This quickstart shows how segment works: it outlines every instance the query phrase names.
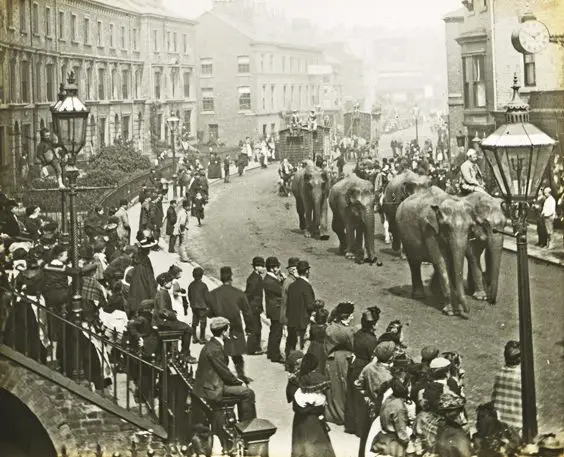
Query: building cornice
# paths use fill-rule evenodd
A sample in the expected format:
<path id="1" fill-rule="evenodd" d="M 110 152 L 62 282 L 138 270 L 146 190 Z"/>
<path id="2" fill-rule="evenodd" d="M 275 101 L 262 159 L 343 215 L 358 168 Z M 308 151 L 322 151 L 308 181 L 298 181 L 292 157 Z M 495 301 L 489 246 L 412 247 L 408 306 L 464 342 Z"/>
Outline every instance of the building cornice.
<path id="1" fill-rule="evenodd" d="M 485 29 L 482 28 L 478 29 L 463 33 L 456 38 L 455 39 L 456 42 L 461 45 L 463 44 L 479 42 L 483 42 L 487 40 L 487 33 Z"/>

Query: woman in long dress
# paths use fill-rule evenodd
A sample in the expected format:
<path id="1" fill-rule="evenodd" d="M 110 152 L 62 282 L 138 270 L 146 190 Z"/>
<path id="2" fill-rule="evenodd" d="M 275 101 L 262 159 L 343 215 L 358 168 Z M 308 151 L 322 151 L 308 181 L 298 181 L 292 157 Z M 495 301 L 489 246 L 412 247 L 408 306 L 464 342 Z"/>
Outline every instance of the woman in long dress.
<path id="1" fill-rule="evenodd" d="M 349 365 L 353 352 L 354 329 L 349 325 L 352 320 L 354 309 L 354 304 L 349 302 L 341 302 L 336 308 L 334 314 L 334 320 L 327 326 L 326 333 L 325 346 L 327 355 L 326 372 L 330 380 L 331 388 L 328 394 L 326 409 L 327 421 L 339 425 L 343 425 L 344 421 L 347 386 L 347 377 Z"/>
<path id="2" fill-rule="evenodd" d="M 294 416 L 292 428 L 292 446 L 291 457 L 335 457 L 335 455 L 328 432 L 330 431 L 323 416 L 327 398 L 325 393 L 331 387 L 327 377 L 316 371 L 318 362 L 315 356 L 311 354 L 306 354 L 303 359 L 297 379 L 297 387 L 293 395 L 293 404 Z"/>

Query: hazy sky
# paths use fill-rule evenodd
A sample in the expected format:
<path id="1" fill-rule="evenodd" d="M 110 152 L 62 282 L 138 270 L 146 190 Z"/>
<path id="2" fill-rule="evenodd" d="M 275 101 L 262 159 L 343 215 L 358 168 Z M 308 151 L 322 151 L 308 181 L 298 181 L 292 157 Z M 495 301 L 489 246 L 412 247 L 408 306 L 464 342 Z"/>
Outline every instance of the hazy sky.
<path id="1" fill-rule="evenodd" d="M 274 3 L 281 6 L 290 17 L 306 17 L 321 25 L 326 24 L 330 26 L 340 24 L 369 26 L 374 25 L 380 25 L 388 28 L 435 27 L 444 27 L 441 18 L 445 14 L 462 6 L 459 0 L 301 0 L 266 0 L 267 3 Z M 173 9 L 191 17 L 195 17 L 211 7 L 212 0 L 163 0 L 164 4 Z M 323 10 L 323 17 L 319 14 Z"/>

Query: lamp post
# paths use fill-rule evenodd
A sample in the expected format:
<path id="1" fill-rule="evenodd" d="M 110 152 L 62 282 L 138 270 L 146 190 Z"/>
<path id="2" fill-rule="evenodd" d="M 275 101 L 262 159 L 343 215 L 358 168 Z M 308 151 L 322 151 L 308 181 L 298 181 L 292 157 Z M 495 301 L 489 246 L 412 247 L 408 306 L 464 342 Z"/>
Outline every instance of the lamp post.
<path id="1" fill-rule="evenodd" d="M 167 122 L 171 132 L 171 138 L 173 158 L 173 197 L 176 198 L 177 196 L 177 188 L 176 183 L 177 177 L 176 158 L 175 135 L 177 129 L 179 124 L 180 120 L 173 112 L 167 120 Z"/>
<path id="2" fill-rule="evenodd" d="M 529 207 L 536 197 L 552 153 L 555 141 L 535 126 L 529 123 L 529 106 L 519 96 L 519 86 L 515 75 L 513 87 L 513 98 L 506 108 L 506 123 L 482 141 L 480 146 L 491 169 L 504 201 L 502 205 L 507 217 L 511 219 L 514 236 L 517 242 L 519 327 L 521 350 L 521 369 L 523 438 L 530 444 L 538 432 L 537 425 L 536 395 L 535 386 L 531 310 L 528 265 L 527 242 L 527 218 Z"/>
<path id="3" fill-rule="evenodd" d="M 416 142 L 417 146 L 419 146 L 419 138 L 418 121 L 419 113 L 420 111 L 418 105 L 415 105 L 413 110 L 414 112 L 415 122 Z"/>
<path id="4" fill-rule="evenodd" d="M 77 180 L 80 171 L 76 166 L 77 155 L 84 146 L 86 141 L 87 122 L 89 114 L 89 110 L 77 96 L 78 90 L 72 71 L 68 77 L 67 83 L 64 88 L 65 92 L 64 99 L 58 100 L 50 109 L 53 121 L 53 129 L 58 139 L 58 144 L 62 149 L 65 156 L 65 176 L 68 180 L 69 190 L 71 258 L 73 272 L 72 279 L 72 312 L 74 322 L 81 326 L 82 318 L 82 301 L 80 285 L 78 250 L 77 216 L 76 212 Z M 75 349 L 74 374 L 80 381 L 81 374 L 78 349 Z M 75 348 L 78 348 L 79 335 L 77 330 L 76 340 L 77 339 Z"/>

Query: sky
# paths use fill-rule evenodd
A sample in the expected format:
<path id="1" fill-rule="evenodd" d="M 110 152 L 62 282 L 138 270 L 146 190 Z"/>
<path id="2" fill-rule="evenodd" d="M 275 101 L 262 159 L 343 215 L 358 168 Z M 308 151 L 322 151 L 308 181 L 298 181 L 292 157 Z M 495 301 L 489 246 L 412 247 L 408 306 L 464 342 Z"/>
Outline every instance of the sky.
<path id="1" fill-rule="evenodd" d="M 269 3 L 282 7 L 289 17 L 307 17 L 320 26 L 332 26 L 343 24 L 350 26 L 356 25 L 363 26 L 379 26 L 402 29 L 411 28 L 443 28 L 442 16 L 461 7 L 460 0 L 263 0 Z M 211 7 L 212 0 L 162 0 L 169 8 L 194 18 Z"/>

